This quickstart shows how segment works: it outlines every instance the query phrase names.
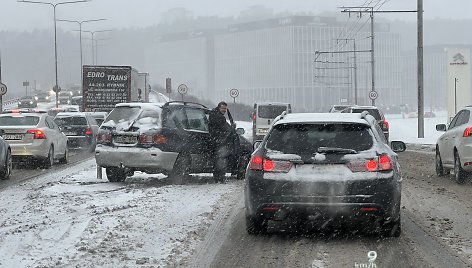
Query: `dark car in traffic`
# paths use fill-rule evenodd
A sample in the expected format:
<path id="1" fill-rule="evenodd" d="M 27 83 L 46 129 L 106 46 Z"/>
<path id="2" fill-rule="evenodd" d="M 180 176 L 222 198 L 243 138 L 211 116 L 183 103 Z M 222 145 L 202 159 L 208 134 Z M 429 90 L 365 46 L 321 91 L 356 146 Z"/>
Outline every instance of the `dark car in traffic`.
<path id="1" fill-rule="evenodd" d="M 366 111 L 376 119 L 378 124 L 382 130 L 387 141 L 389 140 L 389 124 L 385 117 L 383 113 L 378 107 L 374 106 L 359 106 L 354 106 L 348 107 L 341 112 L 343 113 L 361 113 L 365 111 Z"/>
<path id="2" fill-rule="evenodd" d="M 35 97 L 33 96 L 24 96 L 20 98 L 18 102 L 18 108 L 36 108 L 37 106 L 37 101 Z"/>
<path id="3" fill-rule="evenodd" d="M 173 101 L 165 103 L 125 103 L 117 104 L 101 125 L 97 139 L 97 146 L 95 154 L 97 165 L 105 168 L 108 180 L 112 182 L 124 181 L 128 176 L 132 176 L 136 170 L 148 173 L 162 173 L 168 175 L 174 183 L 179 184 L 184 183 L 190 173 L 212 173 L 215 161 L 209 131 L 209 122 L 208 117 L 211 110 L 201 104 L 187 102 Z M 230 145 L 229 160 L 226 167 L 227 172 L 236 175 L 238 179 L 243 179 L 246 171 L 246 167 L 252 151 L 252 144 L 242 136 L 244 129 L 236 129 L 232 128 Z"/>
<path id="4" fill-rule="evenodd" d="M 1 129 L 0 130 L 0 180 L 5 180 L 9 179 L 11 174 L 12 168 L 12 157 L 11 150 L 10 146 L 7 141 L 4 140 L 3 136 L 5 135 L 5 131 Z"/>
<path id="5" fill-rule="evenodd" d="M 93 117 L 86 113 L 78 112 L 60 112 L 55 116 L 54 121 L 60 128 L 64 134 L 68 137 L 68 148 L 76 148 L 89 149 L 90 151 L 94 151 L 96 146 L 96 138 L 98 131 L 99 126 L 96 121 Z"/>
<path id="6" fill-rule="evenodd" d="M 343 226 L 347 225 L 374 226 L 383 234 L 390 236 L 399 236 L 401 231 L 400 212 L 402 178 L 396 152 L 405 150 L 405 144 L 400 141 L 392 142 L 392 150 L 388 145 L 375 119 L 367 113 L 355 114 L 331 113 L 307 114 L 287 114 L 278 118 L 263 141 L 254 143 L 256 148 L 248 165 L 245 182 L 246 225 L 248 233 L 253 234 L 266 232 L 270 221 L 294 221 L 294 226 L 302 225 L 308 222 L 323 226 L 328 225 Z"/>

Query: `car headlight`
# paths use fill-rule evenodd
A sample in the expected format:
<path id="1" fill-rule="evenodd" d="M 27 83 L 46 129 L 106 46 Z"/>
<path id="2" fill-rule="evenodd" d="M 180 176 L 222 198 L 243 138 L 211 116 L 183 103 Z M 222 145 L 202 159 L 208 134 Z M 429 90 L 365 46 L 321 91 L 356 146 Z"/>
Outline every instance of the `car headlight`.
<path id="1" fill-rule="evenodd" d="M 33 104 L 33 101 L 28 102 L 31 104 Z"/>
<path id="2" fill-rule="evenodd" d="M 22 103 L 20 100 L 19 104 L 21 105 Z"/>

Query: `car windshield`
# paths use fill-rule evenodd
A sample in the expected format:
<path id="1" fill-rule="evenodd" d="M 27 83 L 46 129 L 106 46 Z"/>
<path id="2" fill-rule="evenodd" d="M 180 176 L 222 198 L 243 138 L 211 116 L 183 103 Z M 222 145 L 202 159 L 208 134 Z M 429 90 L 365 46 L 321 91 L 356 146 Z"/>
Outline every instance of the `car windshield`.
<path id="1" fill-rule="evenodd" d="M 54 120 L 58 126 L 62 127 L 63 126 L 86 126 L 88 125 L 87 121 L 85 117 L 73 116 L 67 117 L 56 117 Z"/>
<path id="2" fill-rule="evenodd" d="M 366 111 L 370 114 L 377 120 L 382 120 L 381 115 L 377 109 L 373 109 L 365 108 L 367 109 L 359 108 L 353 108 L 352 111 L 352 113 L 363 113 L 361 112 Z"/>
<path id="3" fill-rule="evenodd" d="M 16 115 L 12 115 L 10 116 L 1 116 L 0 119 L 0 127 L 3 126 L 34 126 L 38 124 L 40 119 L 38 116 L 28 116 Z"/>
<path id="4" fill-rule="evenodd" d="M 258 117 L 262 118 L 273 119 L 280 115 L 283 112 L 287 110 L 287 106 L 277 105 L 259 105 L 258 108 Z"/>
<path id="5" fill-rule="evenodd" d="M 330 147 L 355 150 L 356 151 L 363 151 L 372 148 L 373 144 L 373 137 L 369 130 L 369 126 L 362 124 L 333 124 L 328 123 L 324 124 L 282 124 L 276 125 L 270 133 L 267 141 L 266 148 L 270 150 L 281 152 L 285 154 L 310 155 L 317 153 L 319 147 Z"/>
<path id="6" fill-rule="evenodd" d="M 114 108 L 107 117 L 105 121 L 102 123 L 106 123 L 112 121 L 116 123 L 127 121 L 131 121 L 137 119 L 141 111 L 141 107 L 120 106 L 115 108 Z"/>

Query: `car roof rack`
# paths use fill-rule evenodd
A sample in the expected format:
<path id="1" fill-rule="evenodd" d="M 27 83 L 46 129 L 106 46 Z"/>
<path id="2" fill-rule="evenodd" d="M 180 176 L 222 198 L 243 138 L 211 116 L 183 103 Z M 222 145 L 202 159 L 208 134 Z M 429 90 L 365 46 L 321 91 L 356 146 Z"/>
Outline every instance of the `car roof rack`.
<path id="1" fill-rule="evenodd" d="M 17 113 L 47 113 L 47 111 L 43 110 L 34 109 L 28 108 L 22 108 L 18 109 L 6 109 L 2 111 L 2 114 Z"/>
<path id="2" fill-rule="evenodd" d="M 361 114 L 361 118 L 364 119 L 366 119 L 366 116 L 371 114 L 367 111 L 363 111 Z"/>
<path id="3" fill-rule="evenodd" d="M 283 119 L 287 114 L 287 111 L 283 111 L 282 113 L 273 120 L 273 124 L 274 124 L 279 121 Z"/>
<path id="4" fill-rule="evenodd" d="M 179 101 L 169 101 L 164 104 L 164 106 L 170 106 L 170 104 L 175 104 L 192 105 L 197 105 L 202 107 L 208 109 L 208 107 L 202 104 L 193 102 Z"/>

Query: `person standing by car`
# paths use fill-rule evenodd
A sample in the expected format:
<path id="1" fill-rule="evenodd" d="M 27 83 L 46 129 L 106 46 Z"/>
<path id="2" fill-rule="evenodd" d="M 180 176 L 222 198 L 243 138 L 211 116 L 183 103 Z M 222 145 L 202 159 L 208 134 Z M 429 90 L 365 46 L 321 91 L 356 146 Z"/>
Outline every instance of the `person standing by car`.
<path id="1" fill-rule="evenodd" d="M 225 176 L 228 158 L 230 155 L 232 150 L 231 141 L 231 126 L 227 122 L 225 116 L 227 109 L 227 103 L 223 101 L 218 104 L 218 106 L 211 111 L 209 117 L 209 130 L 214 159 L 215 163 L 214 165 L 213 176 L 216 183 L 221 182 L 226 183 Z"/>

